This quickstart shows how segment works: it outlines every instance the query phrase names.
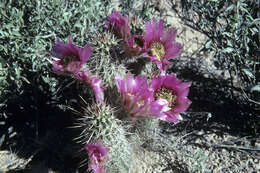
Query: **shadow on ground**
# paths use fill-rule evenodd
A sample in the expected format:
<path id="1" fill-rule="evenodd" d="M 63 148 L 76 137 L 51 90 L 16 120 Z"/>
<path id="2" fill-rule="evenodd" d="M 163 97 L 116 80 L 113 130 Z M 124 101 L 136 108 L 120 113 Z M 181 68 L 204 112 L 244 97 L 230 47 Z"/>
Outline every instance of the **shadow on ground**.
<path id="1" fill-rule="evenodd" d="M 259 126 L 259 118 L 257 114 L 257 109 L 254 105 L 242 98 L 239 89 L 235 88 L 231 86 L 229 81 L 222 79 L 212 78 L 210 74 L 206 78 L 204 72 L 203 74 L 195 67 L 186 67 L 177 71 L 181 73 L 177 76 L 188 81 L 192 81 L 192 85 L 190 89 L 189 97 L 192 103 L 187 114 L 185 114 L 190 121 L 189 124 L 186 124 L 186 128 L 187 132 L 189 131 L 202 129 L 207 130 L 213 130 L 220 131 L 223 133 L 228 133 L 234 136 L 259 136 L 260 131 Z M 203 118 L 208 121 L 199 121 L 200 118 Z M 174 67 L 171 69 L 176 69 L 180 67 Z"/>
<path id="2" fill-rule="evenodd" d="M 75 131 L 68 127 L 73 127 L 73 113 L 63 105 L 70 106 L 78 104 L 74 101 L 79 97 L 76 89 L 77 85 L 72 79 L 65 80 L 61 79 L 62 89 L 58 90 L 54 95 L 43 92 L 37 85 L 31 86 L 26 86 L 23 89 L 24 93 L 14 98 L 9 100 L 3 108 L 1 112 L 5 112 L 6 117 L 2 113 L 0 117 L 0 122 L 6 122 L 0 126 L 0 138 L 2 139 L 0 147 L 1 150 L 8 150 L 16 153 L 19 158 L 27 159 L 33 155 L 32 161 L 25 170 L 18 172 L 24 172 L 33 173 L 34 165 L 40 165 L 43 167 L 40 172 L 48 172 L 48 169 L 59 172 L 72 173 L 77 170 L 79 159 L 75 154 L 78 150 L 78 147 L 73 140 L 75 136 Z M 70 88 L 65 86 L 70 85 Z"/>

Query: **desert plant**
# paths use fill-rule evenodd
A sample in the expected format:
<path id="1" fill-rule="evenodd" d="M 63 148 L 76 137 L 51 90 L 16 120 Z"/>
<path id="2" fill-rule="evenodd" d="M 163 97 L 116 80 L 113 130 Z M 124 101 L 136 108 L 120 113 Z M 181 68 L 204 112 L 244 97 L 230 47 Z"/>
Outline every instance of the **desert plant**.
<path id="1" fill-rule="evenodd" d="M 118 22 L 116 17 L 114 24 L 109 23 L 112 27 L 104 28 L 104 17 L 111 13 L 112 9 L 109 5 L 109 1 L 71 1 L 53 0 L 51 1 L 11 1 L 1 2 L 1 23 L 4 27 L 0 29 L 1 46 L 0 51 L 1 58 L 0 65 L 1 71 L 0 76 L 4 79 L 0 85 L 2 109 L 8 113 L 9 102 L 18 103 L 17 109 L 24 109 L 25 105 L 36 107 L 36 120 L 41 106 L 50 103 L 60 108 L 66 109 L 72 105 L 68 98 L 59 97 L 57 93 L 68 88 L 62 81 L 69 78 L 79 91 L 70 92 L 67 94 L 73 97 L 78 94 L 88 98 L 82 108 L 81 117 L 77 121 L 81 130 L 79 137 L 84 149 L 86 145 L 102 140 L 108 151 L 107 171 L 112 172 L 126 172 L 133 171 L 141 165 L 135 157 L 140 149 L 141 144 L 148 139 L 140 139 L 141 135 L 145 134 L 145 129 L 141 126 L 148 126 L 155 129 L 158 125 L 158 121 L 147 121 L 135 125 L 135 119 L 129 120 L 133 113 L 127 110 L 136 111 L 144 118 L 158 118 L 176 123 L 182 119 L 179 113 L 185 111 L 191 103 L 187 98 L 189 84 L 182 84 L 171 75 L 175 79 L 169 84 L 163 81 L 158 87 L 150 87 L 155 83 L 151 79 L 159 74 L 155 75 L 149 74 L 154 72 L 157 67 L 150 64 L 156 61 L 159 68 L 164 70 L 161 76 L 165 75 L 169 62 L 166 60 L 175 57 L 180 53 L 181 47 L 175 41 L 176 32 L 172 29 L 164 30 L 163 20 L 146 22 L 146 29 L 143 21 L 152 18 L 152 13 L 145 3 L 137 13 L 137 17 L 123 17 L 127 20 L 119 19 L 120 38 L 115 36 L 115 26 Z M 131 77 L 130 81 L 122 79 L 131 71 L 136 75 L 140 74 L 149 75 L 148 79 L 144 76 L 144 81 L 148 81 L 145 86 L 141 84 L 135 85 L 140 78 Z M 86 55 L 89 49 L 81 48 L 88 43 L 93 50 L 90 60 L 86 63 Z M 70 42 L 67 47 L 62 43 L 53 44 L 54 41 L 64 42 L 69 37 L 74 38 L 75 45 Z M 126 93 L 119 82 L 116 90 L 116 78 L 128 83 Z M 139 3 L 127 1 L 128 6 L 139 8 Z M 176 81 L 180 86 L 165 90 L 166 85 L 172 85 Z M 86 89 L 88 94 L 93 90 L 96 97 L 97 104 L 91 95 L 84 95 Z M 54 65 L 56 70 L 51 71 L 49 60 Z M 58 66 L 63 66 L 62 73 L 57 73 Z M 121 111 L 114 111 L 114 106 Z M 56 75 L 64 75 L 58 79 Z M 151 62 L 144 57 L 150 57 Z M 89 156 L 94 152 L 89 150 Z M 160 95 L 153 94 L 158 91 Z M 148 92 L 146 96 L 142 91 Z M 84 150 L 85 158 L 88 156 Z M 11 44 L 3 44 L 7 41 Z M 78 66 L 72 66 L 79 62 Z M 164 79 L 158 78 L 158 82 Z M 146 31 L 143 35 L 144 27 Z M 130 106 L 130 110 L 125 108 Z M 148 116 L 153 113 L 152 117 Z"/>
<path id="2" fill-rule="evenodd" d="M 45 1 L 21 1 L 0 1 L 0 24 L 3 26 L 0 30 L 0 104 L 1 113 L 0 116 L 1 122 L 5 123 L 2 133 L 6 133 L 10 122 L 11 116 L 18 117 L 17 112 L 23 112 L 24 108 L 30 112 L 35 110 L 39 111 L 43 105 L 49 105 L 54 106 L 67 104 L 71 103 L 67 97 L 59 97 L 68 86 L 75 82 L 68 78 L 64 80 L 62 78 L 57 79 L 55 74 L 51 71 L 49 62 L 50 50 L 54 41 L 67 39 L 73 33 L 77 33 L 78 37 L 74 41 L 83 45 L 85 41 L 94 37 L 93 33 L 96 33 L 107 11 L 111 10 L 111 5 L 104 6 L 100 4 L 108 1 L 98 1 L 94 3 L 91 1 L 63 1 L 59 0 Z M 30 122 L 34 123 L 34 117 L 31 117 Z M 31 116 L 38 116 L 39 112 Z"/>
<path id="3" fill-rule="evenodd" d="M 133 167 L 137 166 L 135 162 L 134 155 L 133 147 L 129 140 L 127 136 L 131 135 L 127 130 L 131 128 L 131 123 L 126 123 L 116 118 L 114 114 L 115 110 L 107 105 L 95 104 L 91 106 L 83 100 L 82 111 L 75 113 L 80 116 L 76 121 L 75 127 L 81 131 L 81 134 L 75 140 L 82 145 L 82 149 L 81 153 L 84 158 L 87 158 L 86 151 L 84 151 L 84 148 L 87 144 L 99 141 L 102 141 L 103 145 L 108 148 L 108 156 L 106 166 L 106 170 L 109 172 L 116 172 L 120 171 L 125 172 L 129 172 Z M 82 166 L 87 165 L 87 163 L 83 161 Z"/>
<path id="4" fill-rule="evenodd" d="M 233 88 L 232 93 L 236 87 L 243 96 L 254 103 L 259 105 L 259 37 L 259 28 L 260 24 L 259 17 L 257 14 L 259 8 L 259 4 L 256 0 L 252 1 L 239 0 L 233 1 L 222 0 L 220 1 L 205 1 L 201 0 L 199 1 L 181 0 L 180 3 L 181 9 L 174 8 L 177 6 L 177 2 L 172 2 L 173 6 L 172 7 L 183 21 L 188 26 L 206 35 L 208 39 L 202 51 L 211 51 L 215 52 L 215 64 L 217 68 L 228 70 L 230 82 Z"/>
<path id="5" fill-rule="evenodd" d="M 146 23 L 145 31 L 143 35 L 134 35 L 130 27 L 131 20 L 115 11 L 108 17 L 108 21 L 103 28 L 108 30 L 103 34 L 96 34 L 97 38 L 88 44 L 92 46 L 93 54 L 86 52 L 91 52 L 86 44 L 83 49 L 73 44 L 71 37 L 68 44 L 57 42 L 52 49 L 52 54 L 54 58 L 52 62 L 54 71 L 57 75 L 66 76 L 72 76 L 78 80 L 82 87 L 78 88 L 83 98 L 89 97 L 84 95 L 84 90 L 93 90 L 96 97 L 96 103 L 91 98 L 87 101 L 82 98 L 83 106 L 81 106 L 82 111 L 74 110 L 81 117 L 77 119 L 78 125 L 76 126 L 81 132 L 77 138 L 82 147 L 85 145 L 88 152 L 83 150 L 83 157 L 89 157 L 88 168 L 96 172 L 102 172 L 105 170 L 104 165 L 107 159 L 106 168 L 111 172 L 130 172 L 141 168 L 149 170 L 149 166 L 142 162 L 143 159 L 139 152 L 142 144 L 153 139 L 152 134 L 147 132 L 147 130 L 158 128 L 158 121 L 149 120 L 145 121 L 144 119 L 149 119 L 156 118 L 174 123 L 183 120 L 180 114 L 186 110 L 191 103 L 187 96 L 191 82 L 182 82 L 177 78 L 175 74 L 165 74 L 170 63 L 167 59 L 176 58 L 180 52 L 182 48 L 181 44 L 175 42 L 176 32 L 173 28 L 164 31 L 163 20 L 158 21 L 154 20 Z M 149 66 L 149 61 L 156 63 L 157 66 Z M 143 60 L 143 64 L 138 65 L 138 60 Z M 119 110 L 115 111 L 109 107 L 112 106 Z M 154 72 L 158 73 L 153 75 L 148 72 Z M 83 59 L 86 65 L 82 66 Z M 148 78 L 139 74 L 148 75 Z M 130 71 L 136 72 L 131 75 Z M 116 38 L 110 35 L 115 34 Z M 117 87 L 118 92 L 114 91 Z M 129 65 L 129 59 L 132 60 Z"/>

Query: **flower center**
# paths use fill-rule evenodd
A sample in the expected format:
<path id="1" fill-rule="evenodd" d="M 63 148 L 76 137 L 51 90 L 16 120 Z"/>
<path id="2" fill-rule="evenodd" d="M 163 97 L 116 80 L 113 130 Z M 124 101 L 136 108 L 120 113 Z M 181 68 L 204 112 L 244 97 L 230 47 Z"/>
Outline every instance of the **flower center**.
<path id="1" fill-rule="evenodd" d="M 93 161 L 96 163 L 94 164 L 98 164 L 102 162 L 102 156 L 99 150 L 97 149 L 95 149 L 92 154 L 91 156 L 93 156 L 91 157 L 95 159 Z"/>
<path id="2" fill-rule="evenodd" d="M 163 87 L 160 88 L 160 89 L 156 91 L 154 96 L 156 100 L 159 99 L 166 99 L 169 103 L 168 107 L 172 108 L 176 105 L 176 101 L 177 97 L 175 93 L 170 89 Z"/>
<path id="3" fill-rule="evenodd" d="M 151 52 L 154 57 L 155 55 L 158 61 L 159 59 L 159 61 L 163 58 L 165 54 L 165 50 L 164 46 L 160 43 L 159 42 L 155 42 L 151 44 Z"/>
<path id="4" fill-rule="evenodd" d="M 63 59 L 62 62 L 63 65 L 67 65 L 70 61 L 70 58 L 67 57 Z"/>
<path id="5" fill-rule="evenodd" d="M 138 101 L 137 104 L 139 107 L 143 106 L 144 104 L 144 99 L 143 101 L 142 99 Z"/>
<path id="6" fill-rule="evenodd" d="M 80 61 L 79 57 L 78 57 L 74 55 L 70 55 L 72 56 L 68 56 L 64 58 L 61 60 L 61 64 L 66 66 L 67 65 L 71 62 L 74 61 Z"/>
<path id="7" fill-rule="evenodd" d="M 140 107 L 144 105 L 145 103 L 143 99 L 143 97 L 141 100 L 140 98 L 136 104 Z M 130 93 L 126 94 L 131 97 L 134 97 L 134 95 Z"/>

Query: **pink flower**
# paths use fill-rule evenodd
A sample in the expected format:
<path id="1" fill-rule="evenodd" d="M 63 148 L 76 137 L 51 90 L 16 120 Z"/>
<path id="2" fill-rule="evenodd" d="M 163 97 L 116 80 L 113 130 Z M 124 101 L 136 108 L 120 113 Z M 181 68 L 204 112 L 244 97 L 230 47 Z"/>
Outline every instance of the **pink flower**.
<path id="1" fill-rule="evenodd" d="M 150 90 L 149 92 L 147 79 L 140 76 L 140 75 L 135 78 L 132 74 L 128 74 L 125 79 L 122 78 L 118 76 L 116 77 L 115 78 L 116 85 L 121 95 L 122 101 L 122 103 L 125 109 L 131 116 L 131 118 L 140 117 L 145 117 L 150 103 L 153 95 L 151 91 Z"/>
<path id="2" fill-rule="evenodd" d="M 143 55 L 146 57 L 150 58 L 151 61 L 156 63 L 158 67 L 164 74 L 167 69 L 166 66 L 167 64 L 171 64 L 168 60 L 168 59 L 177 57 L 180 53 L 182 48 L 181 44 L 175 42 L 176 36 L 176 32 L 175 30 L 171 28 L 166 31 L 164 31 L 164 27 L 162 19 L 158 22 L 155 20 L 146 23 L 146 29 L 144 37 L 145 42 L 144 46 L 146 51 Z"/>
<path id="3" fill-rule="evenodd" d="M 189 106 L 191 102 L 187 97 L 191 83 L 192 82 L 181 82 L 174 74 L 161 76 L 152 79 L 150 86 L 149 85 L 146 78 L 139 76 L 135 78 L 132 74 L 128 74 L 124 80 L 120 77 L 116 77 L 115 81 L 122 98 L 122 103 L 125 109 L 130 115 L 133 121 L 134 120 L 139 117 L 152 118 L 158 118 L 165 121 L 169 121 L 175 123 L 182 119 L 179 113 L 186 111 Z"/>
<path id="4" fill-rule="evenodd" d="M 140 55 L 143 51 L 144 41 L 143 36 L 139 36 L 136 35 L 132 36 L 125 42 L 124 48 L 126 52 L 132 56 L 136 56 Z"/>
<path id="5" fill-rule="evenodd" d="M 52 62 L 53 67 L 53 71 L 58 74 L 61 74 L 74 73 L 80 70 L 80 69 L 85 62 L 89 59 L 91 54 L 91 50 L 90 46 L 86 45 L 83 49 L 73 44 L 72 39 L 70 36 L 68 45 L 63 44 L 61 41 L 58 41 L 53 47 L 51 53 L 51 55 L 55 57 L 55 61 Z"/>
<path id="6" fill-rule="evenodd" d="M 90 161 L 88 171 L 93 170 L 94 172 L 95 173 L 105 173 L 105 164 L 107 157 L 108 150 L 107 148 L 103 146 L 101 142 L 99 142 L 95 144 L 90 144 L 86 145 L 86 149 L 88 152 L 89 157 Z"/>
<path id="7" fill-rule="evenodd" d="M 130 115 L 132 120 L 135 121 L 136 118 L 163 118 L 160 116 L 165 116 L 163 112 L 167 107 L 168 106 L 168 102 L 167 101 L 163 99 L 159 99 L 155 101 L 153 99 L 154 92 L 150 89 L 146 78 L 141 77 L 140 75 L 135 78 L 132 74 L 128 74 L 125 79 L 120 78 L 122 77 L 117 76 L 115 79 L 116 84 L 122 98 L 122 103 L 125 109 Z"/>
<path id="8" fill-rule="evenodd" d="M 154 98 L 155 102 L 159 100 L 164 100 L 168 102 L 167 106 L 164 110 L 159 116 L 160 119 L 176 123 L 180 120 L 182 120 L 182 118 L 179 113 L 186 111 L 191 103 L 191 102 L 187 97 L 191 83 L 192 82 L 180 82 L 180 80 L 173 74 L 171 75 L 160 76 L 152 79 L 151 85 L 151 89 L 154 93 Z"/>
<path id="9" fill-rule="evenodd" d="M 99 78 L 93 75 L 89 72 L 85 70 L 86 71 L 79 71 L 79 72 L 75 74 L 76 78 L 80 80 L 81 81 L 85 82 L 89 85 L 91 86 L 94 91 L 96 99 L 96 101 L 102 103 L 100 104 L 104 104 L 104 89 L 102 85 L 102 80 Z"/>
<path id="10" fill-rule="evenodd" d="M 131 34 L 130 33 L 130 29 L 127 17 L 122 17 L 119 12 L 115 11 L 109 16 L 108 15 L 107 21 L 108 19 L 108 23 L 106 24 L 105 25 L 106 28 L 113 31 L 119 36 L 125 40 L 128 40 Z"/>

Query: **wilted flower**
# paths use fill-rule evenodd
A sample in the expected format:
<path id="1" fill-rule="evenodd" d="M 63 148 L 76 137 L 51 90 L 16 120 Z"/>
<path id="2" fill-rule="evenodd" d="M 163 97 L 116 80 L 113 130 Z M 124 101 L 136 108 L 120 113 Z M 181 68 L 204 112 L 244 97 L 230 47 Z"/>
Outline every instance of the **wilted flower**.
<path id="1" fill-rule="evenodd" d="M 86 149 L 88 152 L 89 157 L 90 161 L 89 166 L 89 171 L 92 170 L 95 172 L 93 173 L 105 173 L 105 164 L 107 157 L 108 149 L 106 147 L 105 148 L 101 142 L 99 142 L 95 144 L 90 144 L 86 145 Z"/>
<path id="2" fill-rule="evenodd" d="M 111 15 L 107 17 L 108 23 L 106 24 L 105 25 L 106 28 L 113 31 L 119 36 L 123 38 L 124 40 L 128 40 L 129 39 L 131 34 L 130 35 L 130 30 L 129 23 L 127 17 L 125 17 L 123 18 L 119 12 L 115 11 L 111 13 Z"/>
<path id="3" fill-rule="evenodd" d="M 139 117 L 152 118 L 162 118 L 159 116 L 164 116 L 163 112 L 168 105 L 167 101 L 163 99 L 159 99 L 155 101 L 153 99 L 153 90 L 150 89 L 146 78 L 141 77 L 140 75 L 135 78 L 132 74 L 128 74 L 125 79 L 120 78 L 122 77 L 117 76 L 115 79 L 116 84 L 122 98 L 122 103 L 125 109 L 130 115 L 132 119 L 133 120 L 134 120 Z"/>
<path id="4" fill-rule="evenodd" d="M 181 44 L 175 42 L 176 36 L 176 32 L 175 30 L 171 28 L 166 31 L 164 31 L 164 27 L 162 19 L 158 22 L 155 20 L 146 23 L 146 29 L 144 37 L 145 42 L 144 47 L 145 47 L 145 51 L 144 56 L 150 58 L 151 61 L 156 63 L 158 67 L 164 74 L 167 69 L 165 64 L 171 64 L 168 60 L 168 59 L 177 57 L 180 53 L 182 48 Z"/>
<path id="5" fill-rule="evenodd" d="M 57 42 L 53 47 L 51 53 L 51 55 L 55 57 L 55 61 L 52 62 L 53 67 L 53 71 L 58 74 L 61 74 L 74 73 L 80 70 L 80 69 L 85 62 L 89 59 L 91 54 L 91 50 L 90 46 L 86 45 L 83 49 L 73 44 L 72 39 L 70 36 L 68 45 L 66 45 L 60 41 Z"/>
<path id="6" fill-rule="evenodd" d="M 85 70 L 86 71 L 79 71 L 79 72 L 75 74 L 76 78 L 80 80 L 81 81 L 85 82 L 89 85 L 91 86 L 94 91 L 96 99 L 96 101 L 101 102 L 99 103 L 104 104 L 104 89 L 102 85 L 102 80 L 99 78 L 93 75 L 89 72 Z"/>
<path id="7" fill-rule="evenodd" d="M 152 91 L 154 91 L 154 99 L 155 101 L 160 100 L 164 100 L 168 102 L 167 108 L 162 112 L 159 118 L 163 120 L 169 121 L 175 123 L 176 123 L 180 120 L 182 120 L 182 118 L 179 113 L 186 111 L 191 103 L 191 102 L 187 97 L 191 83 L 192 82 L 182 82 L 173 74 L 170 75 L 160 76 L 152 79 L 151 86 L 150 86 Z"/>

